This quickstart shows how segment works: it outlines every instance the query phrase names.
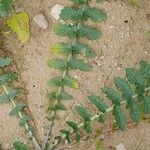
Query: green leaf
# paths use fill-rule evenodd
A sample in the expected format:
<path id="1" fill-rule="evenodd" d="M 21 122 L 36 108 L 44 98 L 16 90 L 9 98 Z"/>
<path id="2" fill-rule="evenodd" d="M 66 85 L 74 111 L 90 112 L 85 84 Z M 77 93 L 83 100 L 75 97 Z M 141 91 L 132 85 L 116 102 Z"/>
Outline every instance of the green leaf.
<path id="1" fill-rule="evenodd" d="M 64 85 L 71 88 L 78 89 L 79 87 L 79 86 L 78 82 L 74 79 L 70 77 L 67 75 L 66 75 L 63 80 Z"/>
<path id="2" fill-rule="evenodd" d="M 61 130 L 58 132 L 62 132 L 60 133 L 65 134 L 67 142 L 70 143 L 70 132 L 66 130 Z"/>
<path id="3" fill-rule="evenodd" d="M 11 30 L 17 34 L 18 38 L 23 44 L 28 42 L 29 40 L 30 35 L 29 28 L 29 18 L 27 13 L 23 12 L 24 13 L 21 13 L 13 15 L 14 16 L 6 21 L 7 25 Z"/>
<path id="4" fill-rule="evenodd" d="M 67 75 L 62 79 L 62 77 L 55 77 L 51 79 L 48 81 L 48 85 L 53 86 L 60 87 L 61 86 L 65 86 L 76 89 L 80 87 L 79 86 L 78 82 L 74 79 L 70 77 Z"/>
<path id="5" fill-rule="evenodd" d="M 77 4 L 81 5 L 87 2 L 87 0 L 69 0 L 71 1 L 75 4 Z"/>
<path id="6" fill-rule="evenodd" d="M 66 122 L 68 126 L 72 128 L 74 133 L 78 131 L 79 130 L 78 125 L 76 122 L 70 121 L 68 121 Z"/>
<path id="7" fill-rule="evenodd" d="M 91 20 L 95 22 L 100 21 L 105 21 L 107 18 L 106 12 L 105 14 L 102 10 L 95 8 L 87 8 L 84 10 L 81 8 L 65 7 L 61 12 L 60 18 L 64 20 L 75 20 L 73 21 L 85 20 L 89 17 Z"/>
<path id="8" fill-rule="evenodd" d="M 58 87 L 63 86 L 62 77 L 58 76 L 59 77 L 54 77 L 48 81 L 48 85 L 50 86 L 54 86 Z"/>
<path id="9" fill-rule="evenodd" d="M 144 99 L 144 113 L 146 114 L 150 114 L 150 96 L 145 96 Z"/>
<path id="10" fill-rule="evenodd" d="M 76 54 L 80 54 L 86 57 L 90 57 L 91 58 L 96 56 L 96 55 L 91 48 L 87 45 L 83 44 L 79 42 L 78 42 L 74 44 L 73 47 L 73 52 L 78 53 Z"/>
<path id="11" fill-rule="evenodd" d="M 0 104 L 6 103 L 10 101 L 10 99 L 13 99 L 20 94 L 20 90 L 16 89 L 11 89 L 13 90 L 9 90 L 9 93 L 4 95 L 0 96 Z"/>
<path id="12" fill-rule="evenodd" d="M 121 106 L 114 106 L 113 113 L 113 114 L 115 117 L 116 123 L 119 128 L 119 129 L 124 130 L 125 128 L 126 122 L 126 118 L 120 107 Z"/>
<path id="13" fill-rule="evenodd" d="M 58 60 L 50 60 L 48 61 L 48 65 L 49 67 L 61 70 L 65 70 L 67 67 L 67 62 L 64 60 L 60 60 L 62 59 Z"/>
<path id="14" fill-rule="evenodd" d="M 105 1 L 104 0 L 96 0 L 97 3 L 101 3 Z"/>
<path id="15" fill-rule="evenodd" d="M 88 100 L 94 105 L 98 108 L 98 110 L 104 113 L 106 112 L 106 106 L 102 100 L 99 96 L 91 95 L 92 96 L 88 96 Z"/>
<path id="16" fill-rule="evenodd" d="M 64 20 L 76 20 L 74 21 L 85 20 L 87 18 L 84 14 L 82 9 L 80 7 L 79 9 L 70 7 L 65 7 L 61 12 L 60 18 Z"/>
<path id="17" fill-rule="evenodd" d="M 19 103 L 17 104 L 16 105 L 10 112 L 9 115 L 11 116 L 18 115 L 19 112 L 22 111 L 25 106 L 26 105 L 20 104 Z"/>
<path id="18" fill-rule="evenodd" d="M 56 136 L 55 139 L 59 141 L 58 142 L 59 144 L 62 138 L 61 136 Z"/>
<path id="19" fill-rule="evenodd" d="M 79 128 L 77 123 L 72 121 L 68 121 L 65 123 L 69 124 L 67 125 L 73 129 L 73 133 L 75 133 L 75 138 L 77 143 L 80 139 L 80 135 L 76 132 L 78 132 Z"/>
<path id="20" fill-rule="evenodd" d="M 11 9 L 12 5 L 12 0 L 1 0 L 0 3 L 0 17 L 4 17 L 8 14 Z"/>
<path id="21" fill-rule="evenodd" d="M 0 76 L 0 85 L 2 85 L 6 83 L 16 79 L 16 77 L 17 79 L 16 74 L 12 73 L 7 73 Z"/>
<path id="22" fill-rule="evenodd" d="M 140 72 L 133 68 L 127 68 L 126 71 L 126 75 L 130 83 L 133 84 L 137 85 L 144 86 L 144 78 Z"/>
<path id="23" fill-rule="evenodd" d="M 31 117 L 27 115 L 23 114 L 22 113 L 22 118 L 20 118 L 20 123 L 18 124 L 22 127 L 24 127 L 27 123 L 27 122 L 31 120 Z"/>
<path id="24" fill-rule="evenodd" d="M 57 92 L 53 92 L 48 94 L 48 98 L 51 100 L 58 100 L 59 99 L 64 100 L 68 100 L 73 99 L 73 97 L 65 92 L 60 92 L 62 93 L 58 95 Z"/>
<path id="25" fill-rule="evenodd" d="M 2 68 L 8 65 L 10 65 L 11 61 L 11 59 L 7 58 L 3 59 L 5 58 L 0 58 L 0 67 L 2 67 Z"/>
<path id="26" fill-rule="evenodd" d="M 104 123 L 105 122 L 105 118 L 104 114 L 100 114 L 98 118 L 98 122 Z"/>
<path id="27" fill-rule="evenodd" d="M 79 42 L 74 43 L 76 44 L 66 43 L 61 43 L 55 44 L 50 47 L 50 51 L 55 54 L 70 54 L 74 53 L 76 54 L 80 54 L 86 57 L 91 57 L 89 58 L 93 57 L 97 56 L 96 55 L 88 45 L 82 44 Z"/>
<path id="28" fill-rule="evenodd" d="M 54 31 L 57 35 L 62 36 L 66 36 L 70 38 L 76 38 L 78 35 L 78 38 L 83 38 L 85 37 L 90 40 L 94 40 L 98 39 L 101 35 L 101 34 L 102 33 L 97 30 L 91 27 L 90 27 L 83 25 L 77 26 L 79 25 L 71 25 L 63 24 L 59 24 L 54 27 Z"/>
<path id="29" fill-rule="evenodd" d="M 79 60 L 73 59 L 72 58 L 68 64 L 69 68 L 72 69 L 84 71 L 90 71 L 91 70 L 91 66 L 90 66 L 86 63 L 81 60 L 77 59 Z"/>
<path id="30" fill-rule="evenodd" d="M 75 139 L 77 143 L 80 139 L 80 135 L 77 133 L 75 133 Z"/>
<path id="31" fill-rule="evenodd" d="M 111 100 L 114 105 L 120 105 L 120 97 L 117 93 L 116 91 L 111 88 L 107 87 L 103 87 L 105 88 L 102 88 L 102 92 L 105 93 L 108 99 Z"/>
<path id="32" fill-rule="evenodd" d="M 97 143 L 95 144 L 96 146 L 95 150 L 104 150 L 103 146 L 104 148 L 103 143 L 103 142 L 99 140 L 95 142 Z"/>
<path id="33" fill-rule="evenodd" d="M 17 150 L 30 150 L 26 144 L 20 141 L 17 141 L 13 143 L 14 149 Z"/>
<path id="34" fill-rule="evenodd" d="M 61 24 L 59 24 L 55 26 L 54 27 L 53 29 L 56 34 L 60 36 L 68 36 L 69 38 L 73 38 L 77 36 L 77 31 L 76 30 L 77 26 L 73 25 Z"/>
<path id="35" fill-rule="evenodd" d="M 72 44 L 70 43 L 57 43 L 59 44 L 55 44 L 50 47 L 50 52 L 54 53 L 55 54 L 71 54 L 72 52 Z"/>
<path id="36" fill-rule="evenodd" d="M 150 64 L 142 60 L 140 62 L 140 71 L 145 78 L 145 79 L 149 79 L 150 81 Z"/>
<path id="37" fill-rule="evenodd" d="M 140 109 L 139 108 L 133 100 L 132 98 L 131 100 L 127 102 L 127 108 L 129 109 L 129 113 L 131 118 L 134 122 L 139 123 L 141 115 Z"/>
<path id="38" fill-rule="evenodd" d="M 83 129 L 87 132 L 85 133 L 90 133 L 91 132 L 91 128 L 90 123 L 89 121 L 85 122 L 84 121 Z"/>
<path id="39" fill-rule="evenodd" d="M 119 77 L 115 77 L 114 79 L 114 83 L 118 90 L 120 90 L 122 93 L 123 98 L 127 99 L 128 100 L 132 99 L 133 93 L 133 92 L 128 82 L 124 79 Z"/>
<path id="40" fill-rule="evenodd" d="M 48 107 L 48 110 L 53 111 L 59 111 L 57 110 L 61 111 L 59 110 L 63 111 L 66 111 L 67 110 L 63 104 L 58 103 L 58 104 L 53 105 Z"/>
<path id="41" fill-rule="evenodd" d="M 90 122 L 91 120 L 91 116 L 89 112 L 88 113 L 87 109 L 81 106 L 77 106 L 76 105 L 75 110 L 80 116 L 84 121 L 85 122 Z"/>
<path id="42" fill-rule="evenodd" d="M 78 32 L 77 30 L 78 34 L 78 37 L 82 37 L 81 38 L 85 37 L 89 40 L 96 40 L 100 38 L 101 34 L 101 32 L 91 27 L 83 25 L 80 25 L 78 28 Z"/>
<path id="43" fill-rule="evenodd" d="M 86 16 L 90 18 L 92 21 L 96 22 L 101 21 L 105 21 L 107 18 L 106 12 L 105 14 L 102 10 L 95 8 L 87 8 L 85 11 Z"/>

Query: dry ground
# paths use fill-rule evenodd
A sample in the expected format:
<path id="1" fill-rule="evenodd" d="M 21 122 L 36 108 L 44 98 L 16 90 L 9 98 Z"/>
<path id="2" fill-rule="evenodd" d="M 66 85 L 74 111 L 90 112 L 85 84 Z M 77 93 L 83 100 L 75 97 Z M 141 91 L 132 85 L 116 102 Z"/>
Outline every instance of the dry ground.
<path id="1" fill-rule="evenodd" d="M 70 93 L 76 98 L 72 101 L 68 102 L 65 104 L 68 109 L 65 113 L 60 113 L 60 118 L 57 122 L 53 130 L 53 134 L 58 132 L 57 131 L 65 125 L 64 120 L 73 119 L 78 120 L 77 116 L 73 113 L 72 109 L 75 104 L 82 104 L 93 111 L 96 110 L 90 106 L 85 97 L 90 93 L 98 94 L 102 86 L 107 85 L 111 86 L 113 76 L 118 75 L 124 75 L 124 68 L 130 66 L 135 67 L 141 59 L 150 60 L 150 41 L 146 38 L 145 33 L 150 30 L 150 18 L 148 17 L 150 14 L 150 0 L 143 0 L 138 11 L 121 0 L 109 0 L 98 6 L 106 11 L 108 18 L 106 22 L 104 23 L 93 25 L 102 31 L 103 36 L 100 40 L 92 42 L 87 41 L 93 48 L 97 55 L 97 57 L 87 61 L 92 65 L 93 68 L 91 72 L 86 73 L 75 71 L 70 73 L 78 80 L 81 85 L 80 90 L 70 90 Z M 29 42 L 23 46 L 18 45 L 17 40 L 13 41 L 9 39 L 6 39 L 5 44 L 5 48 L 14 60 L 18 70 L 21 79 L 24 84 L 27 91 L 27 102 L 37 128 L 40 140 L 43 140 L 43 132 L 46 121 L 46 114 L 45 112 L 48 101 L 46 96 L 47 92 L 51 90 L 46 84 L 46 81 L 50 78 L 59 73 L 55 70 L 51 69 L 47 66 L 47 60 L 56 57 L 47 50 L 49 46 L 63 39 L 55 35 L 52 31 L 52 26 L 58 22 L 50 16 L 50 9 L 53 5 L 58 4 L 69 5 L 68 0 L 30 0 L 22 1 L 22 0 L 15 3 L 15 8 L 17 12 L 24 11 L 28 12 L 30 19 L 30 27 L 31 37 Z M 106 150 L 120 143 L 123 143 L 127 150 L 136 150 L 136 146 L 138 146 L 138 150 L 150 150 L 150 127 L 150 123 L 141 123 L 136 127 L 130 128 L 124 133 L 120 131 L 108 132 L 110 130 L 111 122 L 109 118 L 104 127 L 97 126 L 99 130 L 102 129 L 102 133 L 105 135 L 104 146 Z M 11 104 L 7 104 L 0 107 L 0 142 L 4 147 L 6 149 L 11 149 L 12 143 L 15 139 L 19 138 L 26 142 L 30 143 L 22 128 L 18 127 L 18 118 L 9 117 L 8 114 L 11 108 Z M 66 150 L 94 150 L 94 142 L 96 139 L 95 132 L 90 136 L 93 138 L 84 138 L 80 143 L 71 145 L 62 149 Z M 41 12 L 45 16 L 49 23 L 49 28 L 46 30 L 39 29 L 33 21 L 33 17 Z M 91 5 L 95 5 L 95 0 L 92 0 Z"/>

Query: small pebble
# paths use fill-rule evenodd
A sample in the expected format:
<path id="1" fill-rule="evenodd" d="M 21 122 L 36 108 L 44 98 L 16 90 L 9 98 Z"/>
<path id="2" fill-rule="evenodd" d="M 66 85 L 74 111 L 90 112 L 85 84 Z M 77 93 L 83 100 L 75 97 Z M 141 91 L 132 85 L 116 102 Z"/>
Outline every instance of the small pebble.
<path id="1" fill-rule="evenodd" d="M 51 10 L 51 13 L 52 17 L 56 19 L 57 20 L 61 19 L 60 18 L 60 16 L 62 9 L 65 7 L 63 5 L 57 4 L 53 6 Z"/>
<path id="2" fill-rule="evenodd" d="M 33 19 L 35 23 L 36 23 L 39 28 L 43 29 L 47 29 L 48 27 L 48 23 L 44 16 L 41 14 L 37 14 L 39 15 L 36 15 Z"/>
<path id="3" fill-rule="evenodd" d="M 100 135 L 99 138 L 99 140 L 104 140 L 105 139 L 105 135 Z"/>
<path id="4" fill-rule="evenodd" d="M 123 144 L 121 142 L 119 145 L 115 146 L 115 150 L 126 150 Z"/>
<path id="5" fill-rule="evenodd" d="M 9 149 L 10 148 L 9 144 L 4 144 L 3 147 L 5 149 Z"/>

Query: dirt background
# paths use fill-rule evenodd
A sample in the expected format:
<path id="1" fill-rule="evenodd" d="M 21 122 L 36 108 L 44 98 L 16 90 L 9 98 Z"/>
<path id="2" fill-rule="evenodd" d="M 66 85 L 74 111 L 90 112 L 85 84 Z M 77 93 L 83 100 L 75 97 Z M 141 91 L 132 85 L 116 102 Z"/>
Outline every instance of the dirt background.
<path id="1" fill-rule="evenodd" d="M 127 2 L 119 0 L 110 0 L 105 2 L 101 5 L 96 6 L 104 9 L 108 16 L 107 22 L 102 23 L 90 24 L 102 31 L 103 34 L 102 38 L 97 41 L 83 41 L 91 46 L 92 46 L 98 57 L 91 59 L 87 59 L 93 68 L 91 72 L 85 72 L 75 71 L 71 72 L 72 76 L 76 78 L 82 86 L 77 90 L 71 90 L 67 89 L 74 97 L 74 101 L 65 102 L 65 106 L 69 109 L 65 112 L 59 114 L 60 118 L 57 122 L 53 130 L 53 135 L 57 133 L 59 129 L 64 128 L 65 126 L 64 120 L 75 119 L 76 121 L 80 121 L 72 109 L 77 104 L 82 104 L 94 112 L 95 108 L 90 105 L 87 101 L 86 96 L 91 93 L 100 94 L 100 88 L 105 85 L 112 86 L 112 80 L 113 76 L 124 75 L 124 68 L 131 66 L 136 67 L 139 61 L 142 59 L 147 61 L 150 60 L 150 42 L 145 33 L 150 30 L 150 0 L 142 0 L 138 11 L 127 3 Z M 8 54 L 13 59 L 23 85 L 28 92 L 27 95 L 27 102 L 37 129 L 39 133 L 38 137 L 40 141 L 43 141 L 44 128 L 46 124 L 46 115 L 45 111 L 48 104 L 47 93 L 53 89 L 46 85 L 47 80 L 52 77 L 53 77 L 60 73 L 54 69 L 50 69 L 47 65 L 48 60 L 56 57 L 48 51 L 49 46 L 55 43 L 64 40 L 56 35 L 52 32 L 52 26 L 58 22 L 50 16 L 50 8 L 56 4 L 71 5 L 67 0 L 28 0 L 22 1 L 15 2 L 15 8 L 16 12 L 25 11 L 30 15 L 30 29 L 31 35 L 30 40 L 26 45 L 21 46 L 14 36 L 5 39 L 4 47 Z M 61 149 L 68 150 L 95 150 L 95 142 L 99 137 L 99 131 L 104 137 L 104 149 L 113 149 L 114 146 L 120 143 L 124 145 L 127 150 L 137 150 L 136 147 L 140 150 L 150 150 L 150 127 L 150 123 L 141 123 L 135 127 L 131 127 L 125 132 L 119 131 L 111 132 L 112 121 L 109 119 L 112 115 L 108 115 L 107 123 L 103 126 L 94 124 L 98 130 L 95 129 L 93 133 L 89 137 L 85 134 L 81 141 L 77 144 L 72 144 L 69 146 Z M 30 141 L 22 128 L 18 127 L 19 120 L 8 115 L 11 108 L 11 104 L 5 104 L 0 107 L 0 144 L 2 144 L 4 149 L 12 149 L 12 142 L 18 138 L 30 144 Z M 43 14 L 46 18 L 49 24 L 49 28 L 45 30 L 40 29 L 33 21 L 33 17 L 39 13 Z M 90 1 L 91 6 L 95 6 L 95 0 Z"/>

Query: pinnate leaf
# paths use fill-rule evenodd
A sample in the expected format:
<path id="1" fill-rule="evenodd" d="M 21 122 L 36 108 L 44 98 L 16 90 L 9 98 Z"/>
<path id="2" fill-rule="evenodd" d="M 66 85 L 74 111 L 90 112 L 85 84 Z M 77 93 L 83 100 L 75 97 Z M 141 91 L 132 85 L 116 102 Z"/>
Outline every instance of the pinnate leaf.
<path id="1" fill-rule="evenodd" d="M 144 113 L 146 114 L 150 114 L 150 96 L 145 96 L 144 99 Z"/>
<path id="2" fill-rule="evenodd" d="M 90 133 L 91 131 L 91 126 L 89 121 L 85 122 L 84 121 L 83 129 L 87 132 L 85 133 Z"/>
<path id="3" fill-rule="evenodd" d="M 69 38 L 73 38 L 77 36 L 77 31 L 76 30 L 77 26 L 73 25 L 61 24 L 59 24 L 55 26 L 54 27 L 53 29 L 56 34 L 60 36 L 68 36 Z"/>
<path id="4" fill-rule="evenodd" d="M 133 99 L 132 99 L 128 101 L 127 104 L 127 108 L 129 109 L 129 113 L 132 120 L 137 123 L 140 121 L 141 113 L 139 108 L 136 103 L 135 103 Z"/>
<path id="5" fill-rule="evenodd" d="M 17 141 L 13 143 L 14 149 L 17 150 L 30 150 L 26 144 L 20 141 Z"/>
<path id="6" fill-rule="evenodd" d="M 121 106 L 114 106 L 113 113 L 113 114 L 115 117 L 116 123 L 119 128 L 119 129 L 124 130 L 125 128 L 126 122 L 126 118 L 120 107 Z"/>
<path id="7" fill-rule="evenodd" d="M 101 34 L 101 32 L 91 27 L 83 25 L 82 25 L 78 27 L 78 36 L 82 38 L 85 37 L 89 40 L 96 40 L 100 38 Z"/>
<path id="8" fill-rule="evenodd" d="M 140 62 L 140 71 L 141 73 L 145 78 L 146 79 L 150 80 L 150 63 L 146 62 L 142 60 Z"/>
<path id="9" fill-rule="evenodd" d="M 141 73 L 137 70 L 133 68 L 127 68 L 126 71 L 126 75 L 130 83 L 133 84 L 137 85 L 144 86 L 144 78 Z"/>
<path id="10" fill-rule="evenodd" d="M 119 77 L 115 77 L 114 79 L 114 83 L 118 90 L 122 92 L 123 99 L 124 98 L 128 100 L 132 99 L 133 92 L 128 82 L 124 79 Z"/>
<path id="11" fill-rule="evenodd" d="M 54 31 L 57 35 L 62 36 L 66 36 L 70 38 L 74 38 L 78 36 L 78 38 L 83 38 L 85 37 L 90 40 L 96 40 L 100 38 L 101 34 L 102 33 L 97 30 L 91 27 L 90 27 L 83 25 L 78 26 L 76 25 L 75 25 L 59 24 L 54 27 Z"/>
<path id="12" fill-rule="evenodd" d="M 10 112 L 9 115 L 12 116 L 16 115 L 21 111 L 22 111 L 25 106 L 25 105 L 19 103 L 17 104 L 16 105 Z"/>
<path id="13" fill-rule="evenodd" d="M 0 67 L 2 67 L 2 68 L 10 64 L 11 62 L 12 61 L 8 58 L 7 58 L 3 59 L 5 58 L 0 58 Z"/>
<path id="14" fill-rule="evenodd" d="M 5 103 L 10 102 L 11 99 L 13 99 L 20 94 L 20 90 L 16 89 L 12 89 L 11 91 L 10 89 L 8 94 L 3 94 L 5 95 L 0 96 L 0 104 L 1 104 Z"/>
<path id="15" fill-rule="evenodd" d="M 76 21 L 81 20 L 85 20 L 83 19 L 87 18 L 84 14 L 82 10 L 83 9 L 78 8 L 80 9 L 69 7 L 65 7 L 61 12 L 60 18 L 64 20 L 74 20 Z"/>
<path id="16" fill-rule="evenodd" d="M 106 122 L 105 121 L 105 117 L 104 114 L 100 114 L 98 118 L 98 121 L 102 123 Z"/>
<path id="17" fill-rule="evenodd" d="M 0 3 L 0 17 L 5 17 L 7 15 L 11 8 L 12 4 L 12 0 L 1 0 Z"/>
<path id="18" fill-rule="evenodd" d="M 0 85 L 2 85 L 8 82 L 16 79 L 16 77 L 17 79 L 16 74 L 12 73 L 7 73 L 0 76 Z"/>
<path id="19" fill-rule="evenodd" d="M 70 132 L 66 130 L 61 130 L 58 132 L 62 132 L 60 133 L 65 134 L 67 142 L 70 143 Z"/>
<path id="20" fill-rule="evenodd" d="M 79 5 L 86 3 L 87 0 L 69 0 L 76 4 L 80 4 Z"/>
<path id="21" fill-rule="evenodd" d="M 102 10 L 95 8 L 87 8 L 85 11 L 86 16 L 90 18 L 91 20 L 95 22 L 100 21 L 105 21 L 107 18 L 106 12 L 105 14 Z"/>
<path id="22" fill-rule="evenodd" d="M 70 121 L 65 122 L 69 125 L 68 126 L 72 128 L 74 132 L 77 132 L 79 130 L 78 125 L 76 122 Z"/>
<path id="23" fill-rule="evenodd" d="M 53 105 L 48 107 L 48 110 L 55 111 L 61 110 L 62 111 L 66 111 L 67 110 L 63 104 L 58 103 L 58 104 Z"/>
<path id="24" fill-rule="evenodd" d="M 76 105 L 75 110 L 80 116 L 84 121 L 85 122 L 90 122 L 91 118 L 91 116 L 87 109 L 81 106 L 77 106 Z"/>
<path id="25" fill-rule="evenodd" d="M 79 88 L 79 86 L 78 82 L 74 79 L 70 77 L 67 75 L 63 78 L 61 77 L 55 77 L 51 79 L 48 81 L 48 85 L 53 86 L 60 87 L 61 86 L 65 86 L 70 87 L 75 89 Z"/>
<path id="26" fill-rule="evenodd" d="M 67 62 L 64 60 L 60 60 L 62 59 L 58 60 L 50 60 L 48 61 L 48 65 L 49 67 L 61 70 L 65 70 L 67 67 Z"/>
<path id="27" fill-rule="evenodd" d="M 99 96 L 91 95 L 92 96 L 88 96 L 88 100 L 98 108 L 98 110 L 104 113 L 106 112 L 106 106 L 102 100 Z"/>
<path id="28" fill-rule="evenodd" d="M 108 87 L 104 87 L 103 89 L 102 87 L 102 92 L 105 93 L 108 99 L 111 100 L 114 105 L 120 105 L 120 98 L 116 91 L 113 89 Z"/>
<path id="29" fill-rule="evenodd" d="M 73 99 L 73 97 L 67 93 L 65 92 L 61 92 L 61 94 L 58 94 L 57 92 L 53 92 L 48 94 L 48 98 L 51 100 L 58 100 L 59 99 L 64 100 L 68 100 Z"/>
<path id="30" fill-rule="evenodd" d="M 96 55 L 93 51 L 88 45 L 82 44 L 80 42 L 76 42 L 73 46 L 71 43 L 61 43 L 55 44 L 50 47 L 50 51 L 55 54 L 72 54 L 70 53 L 80 54 L 86 57 L 95 57 Z"/>
<path id="31" fill-rule="evenodd" d="M 91 70 L 91 66 L 90 66 L 86 63 L 79 59 L 78 60 L 74 59 L 71 59 L 69 63 L 68 64 L 69 68 L 77 70 L 86 71 L 90 71 Z"/>

